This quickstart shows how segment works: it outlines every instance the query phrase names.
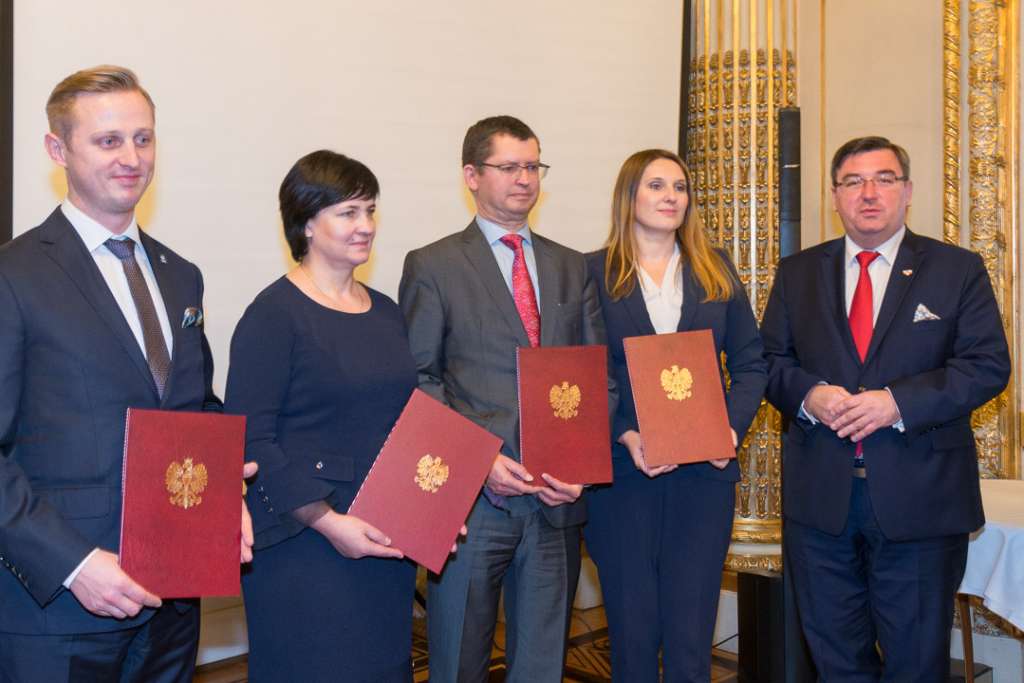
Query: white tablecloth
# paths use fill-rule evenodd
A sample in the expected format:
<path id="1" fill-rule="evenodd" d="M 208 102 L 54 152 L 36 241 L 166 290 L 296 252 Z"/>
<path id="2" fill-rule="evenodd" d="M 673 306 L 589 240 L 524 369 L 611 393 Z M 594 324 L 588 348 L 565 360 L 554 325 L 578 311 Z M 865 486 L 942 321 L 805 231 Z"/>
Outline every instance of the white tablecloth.
<path id="1" fill-rule="evenodd" d="M 985 527 L 971 535 L 966 572 L 959 592 L 981 597 L 985 606 L 1020 629 L 1024 629 L 1024 480 L 982 480 L 981 487 L 986 519 Z"/>

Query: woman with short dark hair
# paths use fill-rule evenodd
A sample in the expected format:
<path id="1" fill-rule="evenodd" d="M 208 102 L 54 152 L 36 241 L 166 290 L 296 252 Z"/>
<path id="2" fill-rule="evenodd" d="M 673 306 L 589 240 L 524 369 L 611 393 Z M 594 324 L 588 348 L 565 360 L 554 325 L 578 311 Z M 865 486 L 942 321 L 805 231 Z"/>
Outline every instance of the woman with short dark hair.
<path id="1" fill-rule="evenodd" d="M 418 378 L 400 311 L 391 299 L 356 280 L 354 270 L 369 259 L 376 230 L 374 214 L 380 186 L 365 164 L 325 149 L 300 158 L 284 178 L 279 195 L 285 238 L 298 265 L 260 293 L 246 311 L 233 334 L 225 410 L 247 416 L 246 456 L 260 463 L 260 472 L 249 488 L 247 501 L 253 517 L 256 542 L 251 570 L 242 578 L 249 636 L 249 676 L 251 681 L 411 681 L 411 621 L 415 568 L 378 528 L 345 513 L 415 385 Z"/>

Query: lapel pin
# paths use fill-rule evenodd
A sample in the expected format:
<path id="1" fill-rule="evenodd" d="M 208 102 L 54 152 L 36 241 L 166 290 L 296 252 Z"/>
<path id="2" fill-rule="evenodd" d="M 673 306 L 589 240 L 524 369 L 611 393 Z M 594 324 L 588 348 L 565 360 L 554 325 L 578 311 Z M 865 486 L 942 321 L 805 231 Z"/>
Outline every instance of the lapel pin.
<path id="1" fill-rule="evenodd" d="M 159 256 L 159 261 L 163 264 L 167 264 L 167 259 L 165 255 L 166 254 L 161 253 Z M 909 272 L 905 271 L 904 271 L 906 275 Z"/>
<path id="2" fill-rule="evenodd" d="M 913 271 L 912 269 L 906 269 L 902 271 L 903 276 L 908 276 L 912 275 Z"/>

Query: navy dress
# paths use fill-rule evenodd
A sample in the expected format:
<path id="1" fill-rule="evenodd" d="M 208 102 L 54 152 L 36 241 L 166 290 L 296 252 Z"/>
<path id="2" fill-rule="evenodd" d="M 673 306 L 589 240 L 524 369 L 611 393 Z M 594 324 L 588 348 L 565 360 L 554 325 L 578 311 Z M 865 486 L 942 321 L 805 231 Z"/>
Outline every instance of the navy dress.
<path id="1" fill-rule="evenodd" d="M 249 489 L 247 502 L 253 518 L 256 541 L 254 560 L 242 580 L 249 635 L 249 676 L 251 681 L 411 681 L 411 618 L 416 566 L 406 560 L 374 558 L 348 559 L 338 553 L 325 537 L 293 520 L 292 511 L 308 503 L 324 499 L 337 511 L 345 513 L 416 383 L 416 369 L 409 349 L 403 317 L 395 303 L 385 295 L 370 289 L 371 307 L 366 313 L 350 314 L 322 307 L 283 277 L 264 290 L 247 309 L 233 335 L 225 412 L 247 415 L 246 460 L 259 462 L 259 473 Z"/>

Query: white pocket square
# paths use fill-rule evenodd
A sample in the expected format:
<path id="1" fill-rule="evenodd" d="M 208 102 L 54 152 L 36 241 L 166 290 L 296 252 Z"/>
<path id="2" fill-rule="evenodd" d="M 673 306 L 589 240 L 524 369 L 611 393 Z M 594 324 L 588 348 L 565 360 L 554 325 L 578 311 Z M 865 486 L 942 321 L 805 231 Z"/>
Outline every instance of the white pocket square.
<path id="1" fill-rule="evenodd" d="M 940 320 L 941 318 L 928 309 L 923 303 L 919 303 L 914 313 L 913 323 L 916 323 L 924 321 L 931 321 Z"/>

